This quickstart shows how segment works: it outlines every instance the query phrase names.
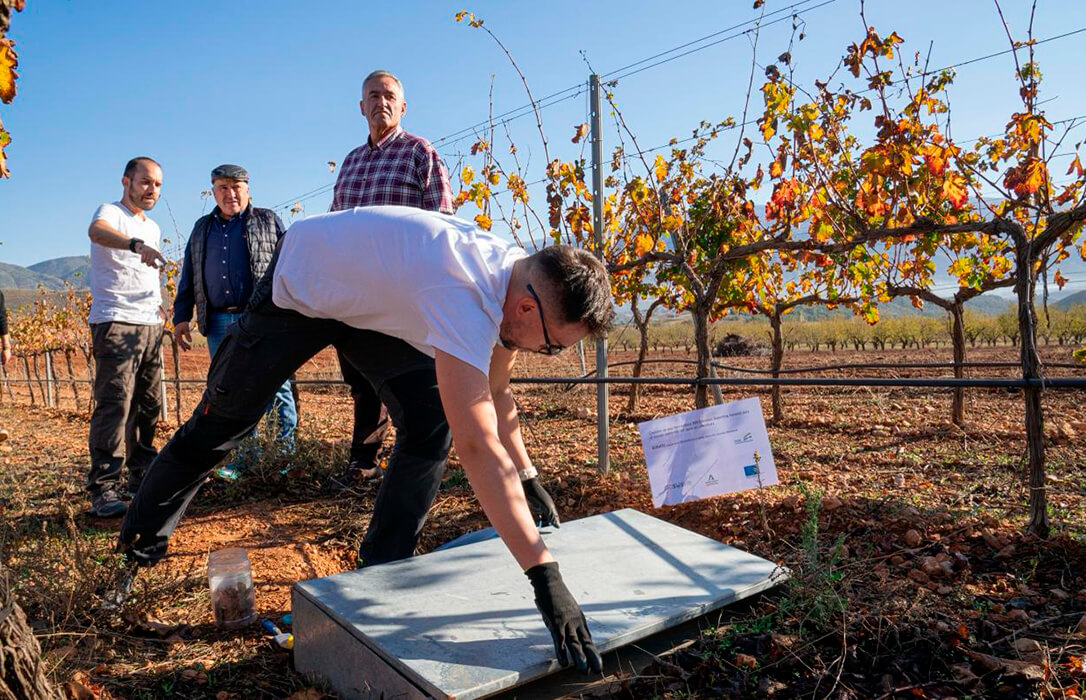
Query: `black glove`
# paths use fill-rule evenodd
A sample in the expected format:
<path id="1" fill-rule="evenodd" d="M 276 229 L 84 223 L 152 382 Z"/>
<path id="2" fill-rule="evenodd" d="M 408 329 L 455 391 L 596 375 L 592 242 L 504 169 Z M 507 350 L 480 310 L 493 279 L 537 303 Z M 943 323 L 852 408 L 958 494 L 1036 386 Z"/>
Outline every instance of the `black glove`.
<path id="1" fill-rule="evenodd" d="M 540 520 L 542 526 L 549 526 L 560 527 L 559 515 L 552 498 L 539 481 L 538 476 L 521 481 L 526 498 L 535 517 Z"/>
<path id="2" fill-rule="evenodd" d="M 536 604 L 552 637 L 558 662 L 564 667 L 572 660 L 580 671 L 602 673 L 602 659 L 592 640 L 583 612 L 562 580 L 557 562 L 550 562 L 533 566 L 525 572 L 533 586 Z"/>

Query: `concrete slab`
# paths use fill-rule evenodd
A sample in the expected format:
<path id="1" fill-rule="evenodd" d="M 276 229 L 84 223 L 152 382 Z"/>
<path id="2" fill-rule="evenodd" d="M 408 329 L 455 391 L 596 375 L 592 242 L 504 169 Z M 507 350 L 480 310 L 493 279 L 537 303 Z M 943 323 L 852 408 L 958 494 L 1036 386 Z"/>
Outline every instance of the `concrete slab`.
<path id="1" fill-rule="evenodd" d="M 389 564 L 295 584 L 292 595 L 296 669 L 327 681 L 343 698 L 480 698 L 544 676 L 558 669 L 551 639 L 534 605 L 531 586 L 500 540 L 489 540 Z M 544 537 L 559 562 L 565 581 L 583 609 L 600 652 L 621 647 L 776 585 L 787 575 L 773 563 L 644 514 L 628 509 L 569 522 Z"/>

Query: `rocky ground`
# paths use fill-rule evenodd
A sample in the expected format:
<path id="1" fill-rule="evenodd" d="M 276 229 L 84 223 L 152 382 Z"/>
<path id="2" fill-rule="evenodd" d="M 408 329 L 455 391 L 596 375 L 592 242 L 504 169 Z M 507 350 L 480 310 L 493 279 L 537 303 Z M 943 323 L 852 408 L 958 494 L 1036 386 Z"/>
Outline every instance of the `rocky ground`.
<path id="1" fill-rule="evenodd" d="M 640 510 L 791 567 L 792 581 L 731 612 L 647 670 L 600 679 L 579 693 L 617 697 L 1082 697 L 1086 692 L 1086 421 L 1081 393 L 1051 390 L 1044 400 L 1050 429 L 1048 495 L 1054 533 L 1044 542 L 1023 533 L 1029 495 L 1023 476 L 1022 397 L 1004 390 L 970 390 L 965 428 L 951 426 L 946 390 L 862 388 L 787 391 L 784 422 L 769 428 L 780 485 L 672 507 L 652 508 L 636 423 L 693 408 L 691 390 L 680 387 L 645 389 L 634 412 L 626 414 L 623 389 L 612 395 L 612 468 L 606 476 L 597 472 L 592 390 L 526 386 L 518 388 L 527 441 L 566 520 L 625 507 Z M 86 406 L 77 409 L 68 392 L 60 409 L 29 407 L 27 397 L 5 394 L 0 419 L 12 436 L 0 449 L 0 507 L 3 513 L 2 553 L 18 598 L 36 627 L 53 678 L 76 698 L 318 698 L 326 696 L 293 671 L 290 653 L 276 647 L 257 627 L 228 633 L 214 627 L 205 569 L 207 551 L 243 545 L 252 559 L 258 612 L 276 620 L 289 610 L 289 588 L 294 581 L 350 569 L 377 490 L 374 482 L 342 494 L 330 484 L 345 460 L 350 414 L 343 388 L 303 386 L 300 451 L 290 460 L 265 454 L 237 484 L 208 483 L 179 527 L 167 561 L 139 576 L 129 602 L 119 611 L 103 610 L 102 592 L 117 582 L 121 567 L 111 548 L 118 522 L 88 517 L 80 486 L 85 467 Z M 419 546 L 422 551 L 486 524 L 454 456 Z M 877 352 L 792 353 L 786 361 L 794 367 L 844 362 L 890 362 L 897 369 L 822 372 L 826 375 L 933 376 L 937 371 L 902 368 L 904 363 L 947 361 L 948 349 Z M 554 375 L 579 372 L 575 354 L 552 360 L 532 358 L 523 373 Z M 321 355 L 300 377 L 334 376 L 334 358 Z M 1014 348 L 972 350 L 970 360 L 1015 360 Z M 206 355 L 195 352 L 183 355 L 182 374 L 195 377 L 206 365 Z M 689 375 L 689 365 L 657 364 L 652 374 Z M 757 394 L 769 406 L 767 391 L 725 389 L 724 400 Z M 1069 348 L 1044 348 L 1048 362 L 1068 361 Z M 199 393 L 193 387 L 182 392 L 183 412 L 192 410 Z M 763 367 L 766 358 L 728 358 L 730 364 Z M 1008 374 L 1011 370 L 972 370 L 973 375 Z M 162 425 L 162 441 L 174 428 Z"/>

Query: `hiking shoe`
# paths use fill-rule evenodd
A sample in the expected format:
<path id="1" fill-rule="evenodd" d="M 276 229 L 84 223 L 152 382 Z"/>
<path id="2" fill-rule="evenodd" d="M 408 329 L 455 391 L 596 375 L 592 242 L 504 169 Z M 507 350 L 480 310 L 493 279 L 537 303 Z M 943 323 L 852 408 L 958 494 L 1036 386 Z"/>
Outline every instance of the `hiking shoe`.
<path id="1" fill-rule="evenodd" d="M 95 517 L 106 518 L 119 517 L 125 513 L 127 509 L 127 505 L 123 502 L 119 493 L 114 488 L 107 488 L 92 497 L 91 512 Z"/>
<path id="2" fill-rule="evenodd" d="M 138 491 L 145 475 L 147 471 L 139 471 L 141 472 L 134 473 L 130 472 L 125 488 L 121 493 L 122 499 L 130 501 Z"/>

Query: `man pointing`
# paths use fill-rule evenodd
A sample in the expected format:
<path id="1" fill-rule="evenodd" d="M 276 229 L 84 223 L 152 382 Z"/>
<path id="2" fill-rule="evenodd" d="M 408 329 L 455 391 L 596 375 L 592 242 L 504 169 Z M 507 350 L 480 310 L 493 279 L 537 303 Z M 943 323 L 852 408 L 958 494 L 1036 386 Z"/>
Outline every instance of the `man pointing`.
<path id="1" fill-rule="evenodd" d="M 206 392 L 193 416 L 159 453 L 130 507 L 119 536 L 119 547 L 131 560 L 150 565 L 165 555 L 167 540 L 210 469 L 259 419 L 265 404 L 286 377 L 323 348 L 332 344 L 373 386 L 397 427 L 397 444 L 376 498 L 373 516 L 358 553 L 362 567 L 411 557 L 443 472 L 452 437 L 471 486 L 490 521 L 532 583 L 538 607 L 552 635 L 559 661 L 599 670 L 601 662 L 580 609 L 564 582 L 534 523 L 517 473 L 532 467 L 521 437 L 509 379 L 518 350 L 554 355 L 587 335 L 605 334 L 614 314 L 605 267 L 587 251 L 553 245 L 533 255 L 456 217 L 404 207 L 361 208 L 317 216 L 295 223 L 283 238 L 282 249 L 255 292 L 248 310 L 229 331 L 209 370 Z"/>

